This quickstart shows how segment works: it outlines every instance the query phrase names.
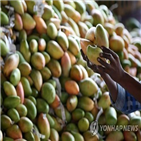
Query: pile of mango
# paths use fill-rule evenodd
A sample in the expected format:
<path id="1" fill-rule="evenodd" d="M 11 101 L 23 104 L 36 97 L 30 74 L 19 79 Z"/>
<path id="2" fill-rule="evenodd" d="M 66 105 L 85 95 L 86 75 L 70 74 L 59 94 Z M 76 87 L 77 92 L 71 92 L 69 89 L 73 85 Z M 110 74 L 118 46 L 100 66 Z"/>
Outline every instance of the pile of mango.
<path id="1" fill-rule="evenodd" d="M 89 1 L 85 0 L 78 1 L 68 0 L 8 0 L 1 1 L 1 25 L 0 29 L 1 35 L 0 41 L 1 57 L 0 59 L 1 63 L 1 122 L 0 141 L 86 141 L 119 141 L 123 140 L 128 141 L 132 141 L 141 140 L 141 134 L 140 129 L 138 132 L 116 131 L 98 131 L 94 136 L 90 130 L 91 123 L 96 120 L 100 107 L 104 110 L 98 121 L 98 125 L 137 125 L 141 128 L 141 116 L 139 110 L 127 116 L 117 111 L 111 105 L 109 93 L 106 85 L 100 75 L 94 72 L 87 65 L 81 54 L 81 49 L 95 64 L 97 57 L 92 56 L 92 53 L 98 54 L 91 45 L 108 47 L 115 51 L 119 56 L 124 69 L 129 73 L 140 80 L 141 68 L 141 50 L 136 46 L 131 45 L 132 41 L 132 37 L 123 24 L 116 21 L 109 9 L 104 5 L 99 6 L 94 0 Z"/>

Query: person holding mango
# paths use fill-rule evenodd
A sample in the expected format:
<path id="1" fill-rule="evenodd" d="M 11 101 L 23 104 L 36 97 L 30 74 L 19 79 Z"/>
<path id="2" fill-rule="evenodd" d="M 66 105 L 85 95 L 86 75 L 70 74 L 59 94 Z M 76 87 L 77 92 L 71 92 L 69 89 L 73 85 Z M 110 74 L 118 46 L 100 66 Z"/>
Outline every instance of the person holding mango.
<path id="1" fill-rule="evenodd" d="M 96 72 L 100 74 L 106 83 L 108 87 L 110 94 L 112 105 L 118 110 L 126 114 L 128 114 L 137 110 L 141 110 L 141 83 L 128 74 L 122 67 L 118 56 L 115 52 L 108 48 L 101 46 L 103 47 L 99 47 L 102 51 L 97 58 L 97 62 L 99 62 L 95 64 L 91 62 L 85 54 L 81 51 L 84 59 L 86 60 L 89 67 Z M 110 61 L 105 61 L 105 59 L 107 59 Z"/>

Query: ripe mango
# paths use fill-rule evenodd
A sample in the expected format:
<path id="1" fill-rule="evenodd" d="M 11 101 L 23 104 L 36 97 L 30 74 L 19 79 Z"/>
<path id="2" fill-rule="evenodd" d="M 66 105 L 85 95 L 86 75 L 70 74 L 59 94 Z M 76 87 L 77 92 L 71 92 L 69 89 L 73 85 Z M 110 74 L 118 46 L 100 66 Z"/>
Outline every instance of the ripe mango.
<path id="1" fill-rule="evenodd" d="M 71 67 L 71 61 L 69 56 L 67 52 L 65 52 L 61 59 L 62 73 L 62 75 L 68 77 L 69 75 L 69 74 Z"/>
<path id="2" fill-rule="evenodd" d="M 79 49 L 80 51 L 79 46 L 77 42 L 73 37 L 69 36 L 68 38 L 69 44 L 69 51 L 75 56 L 77 56 L 79 53 Z"/>
<path id="3" fill-rule="evenodd" d="M 67 50 L 67 52 L 69 56 L 71 61 L 71 65 L 72 65 L 76 63 L 76 58 L 71 52 Z"/>
<path id="4" fill-rule="evenodd" d="M 29 63 L 28 62 L 24 62 L 20 64 L 19 67 L 20 73 L 21 71 L 21 76 L 25 76 L 24 77 L 29 76 L 29 74 L 30 74 L 32 69 Z"/>
<path id="5" fill-rule="evenodd" d="M 32 120 L 34 120 L 35 119 L 37 115 L 37 111 L 36 107 L 32 101 L 30 99 L 26 98 L 25 97 L 24 104 L 26 106 L 27 110 L 27 117 L 28 117 Z"/>
<path id="6" fill-rule="evenodd" d="M 15 125 L 10 126 L 6 131 L 7 136 L 13 139 L 22 139 L 22 133 L 19 127 L 20 126 L 13 124 Z"/>
<path id="7" fill-rule="evenodd" d="M 80 33 L 80 37 L 85 38 L 86 34 L 89 29 L 86 24 L 82 22 L 78 22 L 78 25 Z"/>
<path id="8" fill-rule="evenodd" d="M 16 108 L 16 109 L 18 112 L 21 118 L 22 117 L 26 117 L 27 113 L 27 109 L 25 105 L 21 104 L 19 104 Z"/>
<path id="9" fill-rule="evenodd" d="M 53 102 L 50 106 L 54 109 L 58 107 L 60 104 L 60 99 L 58 95 L 56 93 L 55 98 L 55 100 Z"/>
<path id="10" fill-rule="evenodd" d="M 5 98 L 3 103 L 5 108 L 7 108 L 8 109 L 17 107 L 20 103 L 20 97 L 19 96 L 15 96 L 11 95 L 13 96 L 9 96 Z"/>
<path id="11" fill-rule="evenodd" d="M 25 30 L 31 30 L 35 28 L 36 24 L 36 23 L 32 17 L 27 13 L 24 13 L 22 16 L 23 26 Z M 29 25 L 29 23 L 30 23 L 30 24 Z"/>
<path id="12" fill-rule="evenodd" d="M 84 141 L 84 137 L 79 133 L 72 131 L 71 132 L 75 139 L 75 141 Z"/>
<path id="13" fill-rule="evenodd" d="M 82 80 L 83 74 L 79 66 L 80 65 L 74 65 L 73 67 L 72 65 L 70 72 L 70 76 L 73 80 L 78 81 Z"/>
<path id="14" fill-rule="evenodd" d="M 84 132 L 83 136 L 85 140 L 86 141 L 99 141 L 99 139 L 98 135 L 92 135 L 91 131 L 88 131 Z"/>
<path id="15" fill-rule="evenodd" d="M 106 23 L 105 22 L 104 27 L 107 31 L 109 35 L 113 35 L 114 29 L 114 25 L 110 23 Z"/>
<path id="16" fill-rule="evenodd" d="M 17 68 L 17 67 L 19 63 L 19 55 L 15 53 L 15 54 L 10 55 L 6 60 L 5 63 L 3 70 L 4 73 L 6 77 L 8 77 L 12 71 L 16 68 Z"/>
<path id="17" fill-rule="evenodd" d="M 20 128 L 20 129 L 23 133 L 30 132 L 31 131 L 33 127 L 33 123 L 32 122 L 29 118 L 25 117 L 21 117 L 21 118 L 18 124 Z"/>
<path id="18" fill-rule="evenodd" d="M 59 141 L 59 134 L 56 130 L 52 128 L 50 131 L 50 135 L 49 139 L 52 141 Z"/>
<path id="19" fill-rule="evenodd" d="M 58 34 L 56 39 L 59 44 L 64 51 L 66 51 L 68 49 L 69 45 L 68 39 L 65 33 L 60 30 L 59 29 Z"/>
<path id="20" fill-rule="evenodd" d="M 41 52 L 45 50 L 46 48 L 46 43 L 45 39 L 41 38 L 38 40 L 38 48 L 40 52 L 41 50 Z"/>
<path id="21" fill-rule="evenodd" d="M 70 96 L 67 100 L 66 106 L 68 111 L 71 112 L 74 110 L 75 110 L 76 106 L 77 108 L 78 101 L 77 96 Z"/>
<path id="22" fill-rule="evenodd" d="M 114 131 L 109 134 L 108 135 L 106 139 L 106 141 L 108 141 L 115 140 L 115 136 L 117 141 L 125 140 L 124 139 L 124 137 L 122 132 L 120 131 Z"/>
<path id="23" fill-rule="evenodd" d="M 131 131 L 125 131 L 123 132 L 124 138 L 124 140 L 127 141 L 137 141 L 137 137 L 135 133 Z"/>
<path id="24" fill-rule="evenodd" d="M 24 134 L 24 137 L 26 140 L 35 141 L 34 134 L 32 132 L 28 132 Z"/>
<path id="25" fill-rule="evenodd" d="M 45 141 L 49 139 L 50 133 L 50 126 L 47 118 L 46 115 L 45 116 L 42 112 L 38 117 L 37 122 L 38 128 L 40 133 L 45 136 L 42 140 L 43 141 Z"/>
<path id="26" fill-rule="evenodd" d="M 46 82 L 47 83 L 44 83 L 41 90 L 41 94 L 42 98 L 46 100 L 48 104 L 50 104 L 55 100 L 55 96 L 56 94 L 55 89 L 50 83 Z"/>
<path id="27" fill-rule="evenodd" d="M 95 31 L 95 35 L 96 39 L 95 43 L 99 46 L 103 46 L 109 48 L 109 41 L 108 37 L 107 32 L 101 24 L 97 24 Z"/>
<path id="28" fill-rule="evenodd" d="M 40 70 L 43 80 L 46 81 L 49 79 L 50 79 L 51 75 L 51 71 L 46 67 L 45 67 L 41 70 Z"/>
<path id="29" fill-rule="evenodd" d="M 50 57 L 48 53 L 44 51 L 41 53 L 44 55 L 45 59 L 45 64 L 46 64 L 50 61 Z"/>
<path id="30" fill-rule="evenodd" d="M 93 46 L 89 45 L 87 48 L 86 54 L 88 58 L 92 63 L 98 65 L 102 65 L 97 61 L 97 57 L 98 58 L 100 53 L 102 53 L 102 51 L 99 47 L 95 46 Z"/>
<path id="31" fill-rule="evenodd" d="M 93 94 L 97 94 L 98 90 L 98 87 L 96 83 L 95 84 L 95 80 L 94 82 L 91 78 L 87 78 L 82 80 L 79 82 L 80 92 L 83 94 L 81 95 L 88 96 L 92 96 Z M 89 88 L 89 92 L 88 90 Z"/>
<path id="32" fill-rule="evenodd" d="M 82 72 L 82 79 L 88 78 L 88 74 L 84 66 L 80 65 L 79 66 Z"/>
<path id="33" fill-rule="evenodd" d="M 88 30 L 85 36 L 86 39 L 92 41 L 90 42 L 95 42 L 95 31 L 96 27 L 92 27 L 89 29 Z"/>
<path id="34" fill-rule="evenodd" d="M 84 97 L 80 97 L 78 100 L 78 107 L 85 111 L 91 111 L 93 109 L 94 105 L 94 101 L 88 97 L 82 96 Z M 90 106 L 87 106 L 88 105 Z"/>
<path id="35" fill-rule="evenodd" d="M 55 13 L 51 6 L 48 5 L 44 5 L 44 12 L 42 16 L 42 17 L 45 21 L 49 20 L 49 19 L 54 17 Z"/>
<path id="36" fill-rule="evenodd" d="M 47 27 L 45 21 L 40 17 L 41 16 L 35 15 L 33 17 L 36 23 L 36 29 L 39 34 L 41 34 L 46 33 Z"/>
<path id="37" fill-rule="evenodd" d="M 8 110 L 7 114 L 11 119 L 11 120 L 15 122 L 13 123 L 17 123 L 20 119 L 20 117 L 18 111 L 14 108 L 12 108 Z"/>
<path id="38" fill-rule="evenodd" d="M 58 60 L 59 59 L 64 55 L 64 52 L 60 46 L 56 41 L 55 41 L 52 40 L 48 42 L 46 50 L 50 55 L 51 57 Z"/>
<path id="39" fill-rule="evenodd" d="M 13 70 L 10 75 L 10 81 L 14 86 L 18 86 L 17 85 L 19 82 L 21 78 L 21 74 L 19 69 L 17 68 Z"/>
<path id="40" fill-rule="evenodd" d="M 20 44 L 20 51 L 22 54 L 25 60 L 29 63 L 30 61 L 31 53 L 29 49 L 29 46 L 27 40 L 22 40 Z"/>
<path id="41" fill-rule="evenodd" d="M 67 132 L 63 132 L 61 136 L 61 140 L 64 141 L 75 141 L 75 139 L 71 133 Z"/>
<path id="42" fill-rule="evenodd" d="M 35 52 L 31 57 L 31 63 L 32 65 L 35 69 L 40 70 L 45 66 L 45 59 L 42 53 L 38 52 Z"/>
<path id="43" fill-rule="evenodd" d="M 23 77 L 21 78 L 21 82 L 23 86 L 25 96 L 30 96 L 32 94 L 32 90 L 29 82 L 27 78 Z"/>
<path id="44" fill-rule="evenodd" d="M 78 95 L 79 91 L 79 87 L 77 83 L 76 82 L 72 80 L 69 80 L 65 82 L 65 89 L 68 94 L 73 95 Z"/>
<path id="45" fill-rule="evenodd" d="M 61 66 L 59 62 L 60 61 L 54 60 L 56 59 L 51 59 L 49 63 L 48 62 L 47 66 L 50 70 L 53 76 L 58 78 L 58 76 L 59 78 L 62 72 Z"/>
<path id="46" fill-rule="evenodd" d="M 119 126 L 124 125 L 122 126 L 127 125 L 129 124 L 129 117 L 127 115 L 123 114 L 122 113 L 119 117 L 118 115 L 117 124 L 117 125 L 121 125 Z"/>
<path id="47" fill-rule="evenodd" d="M 54 25 L 55 25 L 57 29 L 59 29 L 61 22 L 61 20 L 56 18 L 50 18 L 47 22 L 46 20 L 47 27 L 49 23 L 54 23 Z"/>
<path id="48" fill-rule="evenodd" d="M 1 52 L 1 56 L 6 56 L 7 54 L 8 52 L 9 54 L 9 49 L 6 44 L 1 38 L 0 41 L 0 46 Z"/>
<path id="49" fill-rule="evenodd" d="M 24 13 L 24 9 L 22 3 L 22 1 L 16 0 L 12 0 L 14 1 L 10 1 L 9 0 L 10 4 L 18 14 L 23 15 Z"/>
<path id="50" fill-rule="evenodd" d="M 82 118 L 78 121 L 78 127 L 80 132 L 84 132 L 88 130 L 89 128 L 89 122 L 87 118 L 84 117 Z"/>
<path id="51" fill-rule="evenodd" d="M 34 39 L 32 39 L 29 44 L 29 46 L 31 53 L 34 53 L 38 51 L 38 42 Z"/>
<path id="52" fill-rule="evenodd" d="M 78 121 L 79 120 L 85 116 L 85 113 L 82 109 L 78 108 L 76 109 L 72 112 L 72 118 L 74 121 Z"/>
<path id="53" fill-rule="evenodd" d="M 46 113 L 46 115 L 49 111 L 49 106 L 45 100 L 40 98 L 38 98 L 37 101 L 37 106 L 36 104 L 37 110 L 37 112 L 40 113 Z"/>
<path id="54" fill-rule="evenodd" d="M 124 26 L 122 23 L 118 23 L 114 26 L 116 27 L 114 28 L 117 35 L 122 36 L 123 35 L 123 31 L 125 27 Z"/>
<path id="55" fill-rule="evenodd" d="M 50 38 L 50 39 L 54 40 L 57 36 L 57 29 L 54 23 L 49 23 L 47 29 L 47 34 Z"/>
<path id="56" fill-rule="evenodd" d="M 19 14 L 15 13 L 15 22 L 14 20 L 15 25 L 14 28 L 19 31 L 20 30 L 24 29 L 23 28 L 23 24 L 21 16 Z"/>
<path id="57" fill-rule="evenodd" d="M 17 93 L 15 88 L 10 82 L 6 81 L 5 81 L 3 85 L 4 90 L 6 95 L 9 96 L 17 96 Z"/>
<path id="58" fill-rule="evenodd" d="M 1 130 L 3 130 L 3 131 L 10 127 L 11 125 L 12 127 L 12 120 L 10 119 L 11 118 L 6 115 L 1 115 Z"/>
<path id="59" fill-rule="evenodd" d="M 2 11 L 0 11 L 1 24 L 1 26 L 8 25 L 9 23 L 9 19 L 7 15 L 5 15 L 7 14 Z"/>
<path id="60" fill-rule="evenodd" d="M 40 92 L 40 90 L 42 86 L 42 84 L 43 82 L 41 73 L 37 70 L 33 69 L 30 74 L 31 78 L 33 81 L 34 85 L 38 92 L 39 90 Z"/>

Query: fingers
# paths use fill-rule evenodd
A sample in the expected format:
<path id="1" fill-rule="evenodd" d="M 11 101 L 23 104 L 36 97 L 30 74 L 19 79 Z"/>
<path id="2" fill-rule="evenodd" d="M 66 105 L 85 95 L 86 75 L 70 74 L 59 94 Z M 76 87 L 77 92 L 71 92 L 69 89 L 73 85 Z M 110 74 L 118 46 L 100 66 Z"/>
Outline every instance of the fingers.
<path id="1" fill-rule="evenodd" d="M 97 59 L 99 63 L 105 67 L 105 68 L 109 68 L 110 66 L 110 64 L 106 63 L 107 62 L 102 59 L 98 57 L 98 59 Z"/>
<path id="2" fill-rule="evenodd" d="M 96 72 L 100 74 L 106 73 L 105 72 L 105 68 L 103 66 L 97 65 L 93 65 L 92 64 L 91 69 L 95 70 L 93 71 Z"/>
<path id="3" fill-rule="evenodd" d="M 102 58 L 105 58 L 110 60 L 110 63 L 114 62 L 114 59 L 112 55 L 108 53 L 103 52 L 103 53 L 100 54 L 101 59 Z"/>

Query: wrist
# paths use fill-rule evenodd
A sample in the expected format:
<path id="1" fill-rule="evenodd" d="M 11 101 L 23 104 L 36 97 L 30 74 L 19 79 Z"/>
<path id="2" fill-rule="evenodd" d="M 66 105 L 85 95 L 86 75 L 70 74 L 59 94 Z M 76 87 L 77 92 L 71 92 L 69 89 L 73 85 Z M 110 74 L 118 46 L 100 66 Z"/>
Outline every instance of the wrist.
<path id="1" fill-rule="evenodd" d="M 120 74 L 120 76 L 117 81 L 117 83 L 122 84 L 125 79 L 127 74 L 125 70 L 122 70 Z"/>

